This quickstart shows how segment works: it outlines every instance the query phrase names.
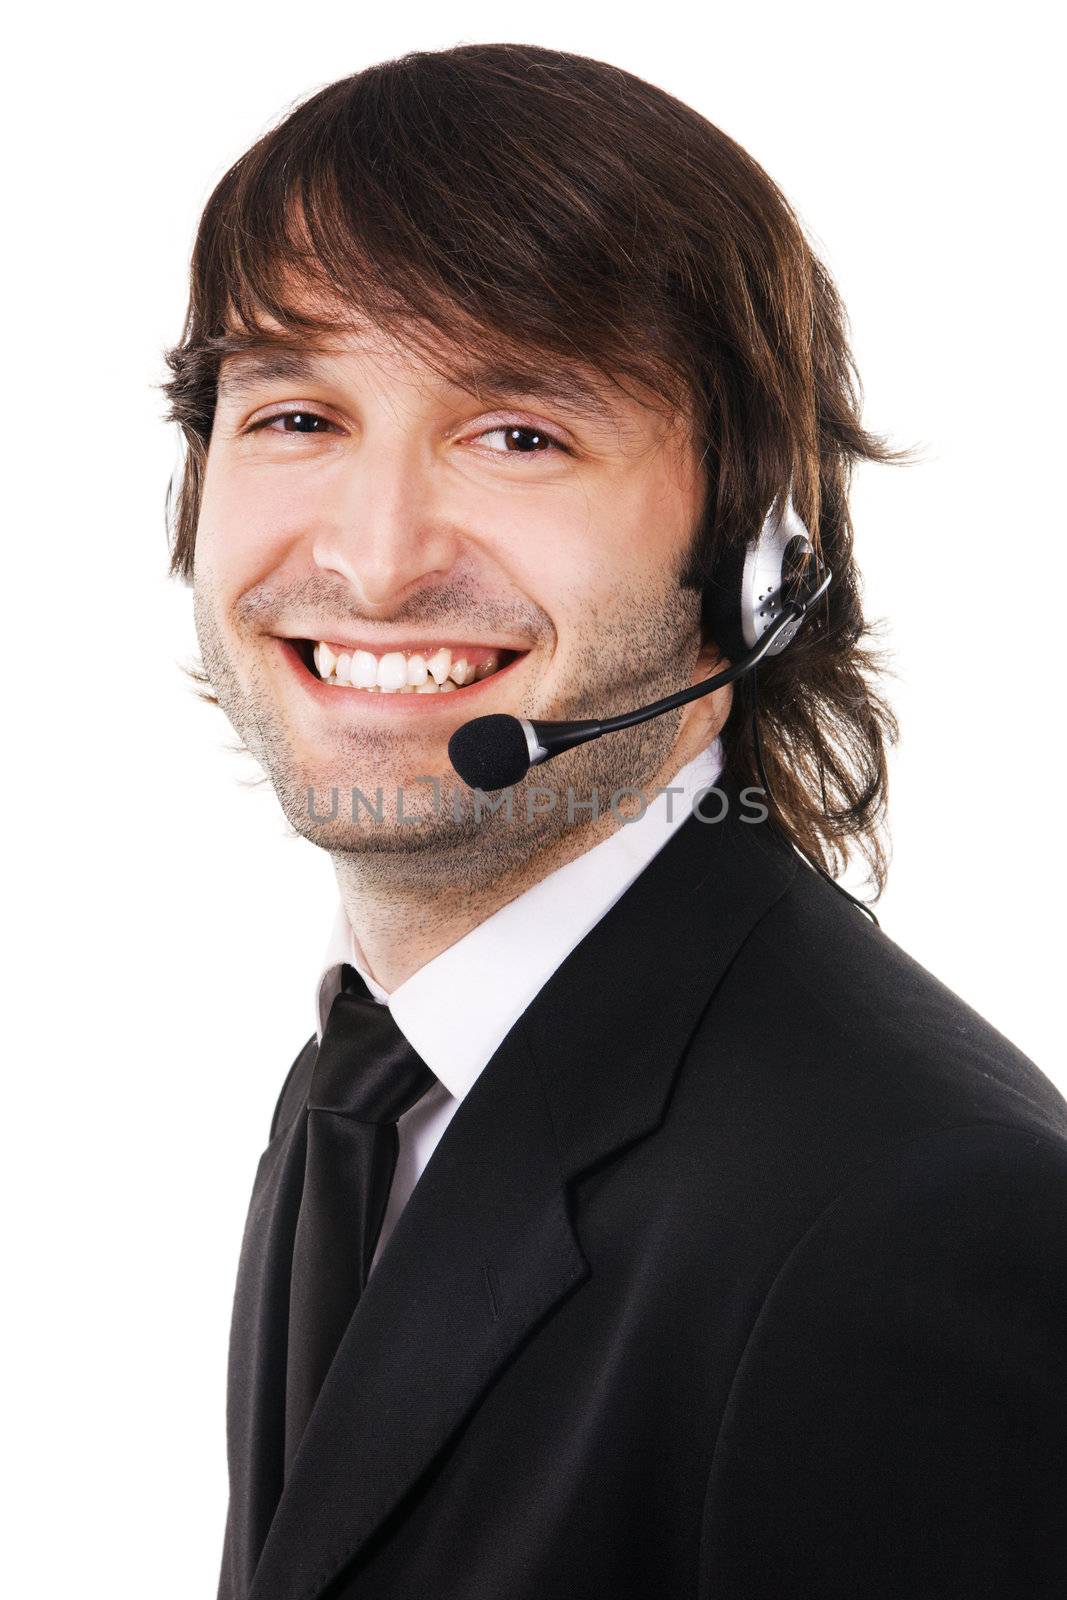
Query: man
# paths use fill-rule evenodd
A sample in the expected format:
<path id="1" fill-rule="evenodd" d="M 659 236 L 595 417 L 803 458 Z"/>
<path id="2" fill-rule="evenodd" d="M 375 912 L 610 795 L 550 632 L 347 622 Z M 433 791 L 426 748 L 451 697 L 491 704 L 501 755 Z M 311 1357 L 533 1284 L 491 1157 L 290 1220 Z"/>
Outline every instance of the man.
<path id="1" fill-rule="evenodd" d="M 167 392 L 190 449 L 178 503 L 174 569 L 191 580 L 206 678 L 299 832 L 331 853 L 342 902 L 317 997 L 317 1026 L 281 1088 L 248 1214 L 231 1330 L 228 1423 L 231 1492 L 219 1594 L 229 1600 L 593 1597 L 1043 1596 L 1064 1593 L 1067 1105 L 1043 1075 L 817 875 L 858 851 L 882 883 L 886 744 L 895 730 L 865 649 L 846 493 L 853 461 L 900 458 L 861 428 L 840 302 L 781 194 L 748 156 L 690 109 L 618 68 L 536 46 L 476 45 L 403 57 L 328 87 L 299 107 L 226 174 L 205 208 L 193 261 L 190 310 Z M 566 752 L 496 796 L 467 789 L 448 761 L 450 735 L 486 712 L 557 721 L 626 711 L 708 678 L 737 652 L 713 622 L 742 552 L 789 492 L 834 580 L 792 643 L 750 679 Z"/>

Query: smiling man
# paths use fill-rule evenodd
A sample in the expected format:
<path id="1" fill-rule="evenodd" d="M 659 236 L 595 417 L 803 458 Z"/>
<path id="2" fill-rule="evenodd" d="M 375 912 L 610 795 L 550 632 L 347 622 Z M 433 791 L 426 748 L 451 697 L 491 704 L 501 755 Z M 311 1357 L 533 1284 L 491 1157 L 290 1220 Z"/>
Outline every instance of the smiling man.
<path id="1" fill-rule="evenodd" d="M 1059 1596 L 1065 1589 L 1067 1105 L 1038 1069 L 893 944 L 827 877 L 855 853 L 884 881 L 885 746 L 895 732 L 865 640 L 846 491 L 854 462 L 901 458 L 862 428 L 841 303 L 785 200 L 763 170 L 714 126 L 660 90 L 600 61 L 503 43 L 408 55 L 327 87 L 292 112 L 224 175 L 204 210 L 193 259 L 190 307 L 166 390 L 189 449 L 175 509 L 174 570 L 191 581 L 206 683 L 271 780 L 292 827 L 332 856 L 340 900 L 315 996 L 316 1026 L 282 1084 L 253 1190 L 235 1290 L 228 1387 L 229 1502 L 219 1592 L 223 1600 L 632 1600 Z M 757 637 L 789 600 L 781 551 L 798 512 L 831 583 L 788 646 L 739 679 L 648 721 L 568 749 L 498 794 L 469 789 L 448 760 L 452 733 L 487 712 L 539 721 L 607 717 L 707 680 L 753 645 L 729 619 L 749 582 Z M 764 539 L 780 539 L 777 585 L 747 577 Z"/>

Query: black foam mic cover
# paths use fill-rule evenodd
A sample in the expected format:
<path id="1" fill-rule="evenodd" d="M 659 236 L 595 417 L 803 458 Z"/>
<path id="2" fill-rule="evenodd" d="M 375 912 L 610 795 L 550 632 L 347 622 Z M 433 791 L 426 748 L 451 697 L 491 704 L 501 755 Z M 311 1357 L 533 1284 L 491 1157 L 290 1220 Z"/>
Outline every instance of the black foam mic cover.
<path id="1" fill-rule="evenodd" d="M 702 599 L 702 622 L 705 636 L 711 638 L 730 661 L 738 661 L 748 648 L 744 640 L 741 612 L 742 583 L 746 550 L 741 547 L 720 552 L 712 573 L 705 583 Z"/>
<path id="2" fill-rule="evenodd" d="M 476 718 L 458 728 L 449 739 L 448 754 L 454 770 L 468 787 L 491 791 L 517 784 L 526 774 L 531 764 L 526 734 L 519 719 L 507 714 L 491 714 Z"/>

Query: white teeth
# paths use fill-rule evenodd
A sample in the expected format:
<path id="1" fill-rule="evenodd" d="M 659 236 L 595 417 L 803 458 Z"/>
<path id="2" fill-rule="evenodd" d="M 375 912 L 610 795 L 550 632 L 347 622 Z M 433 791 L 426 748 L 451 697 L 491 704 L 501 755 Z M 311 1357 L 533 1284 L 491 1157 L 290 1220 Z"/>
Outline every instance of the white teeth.
<path id="1" fill-rule="evenodd" d="M 377 667 L 377 683 L 382 692 L 396 692 L 407 683 L 407 659 L 401 651 L 386 653 L 379 661 Z"/>
<path id="2" fill-rule="evenodd" d="M 445 647 L 440 647 L 426 662 L 428 671 L 439 686 L 448 678 L 452 662 L 450 650 Z"/>
<path id="3" fill-rule="evenodd" d="M 352 654 L 351 669 L 351 682 L 354 687 L 368 689 L 374 686 L 377 681 L 378 662 L 373 654 L 364 650 L 357 650 Z"/>
<path id="4" fill-rule="evenodd" d="M 475 666 L 462 655 L 453 662 L 451 648 L 442 645 L 429 656 L 417 651 L 409 655 L 399 650 L 386 652 L 379 658 L 366 649 L 336 652 L 325 640 L 314 643 L 313 658 L 316 670 L 324 682 L 374 693 L 425 693 L 448 692 L 484 679 L 500 668 L 500 652 L 493 651 Z"/>

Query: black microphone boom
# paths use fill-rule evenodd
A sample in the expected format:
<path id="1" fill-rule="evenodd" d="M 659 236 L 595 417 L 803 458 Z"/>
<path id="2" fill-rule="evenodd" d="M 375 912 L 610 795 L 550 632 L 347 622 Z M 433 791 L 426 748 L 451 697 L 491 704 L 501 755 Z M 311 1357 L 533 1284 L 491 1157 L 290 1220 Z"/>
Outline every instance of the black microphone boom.
<path id="1" fill-rule="evenodd" d="M 448 754 L 454 770 L 464 783 L 483 792 L 492 792 L 518 783 L 530 769 L 575 746 L 606 734 L 642 723 L 740 679 L 758 665 L 783 633 L 796 626 L 829 585 L 832 574 L 828 568 L 818 567 L 815 581 L 803 596 L 785 601 L 780 614 L 752 648 L 721 673 L 641 708 L 609 719 L 561 722 L 528 720 L 500 713 L 475 718 L 460 726 L 449 739 Z"/>

